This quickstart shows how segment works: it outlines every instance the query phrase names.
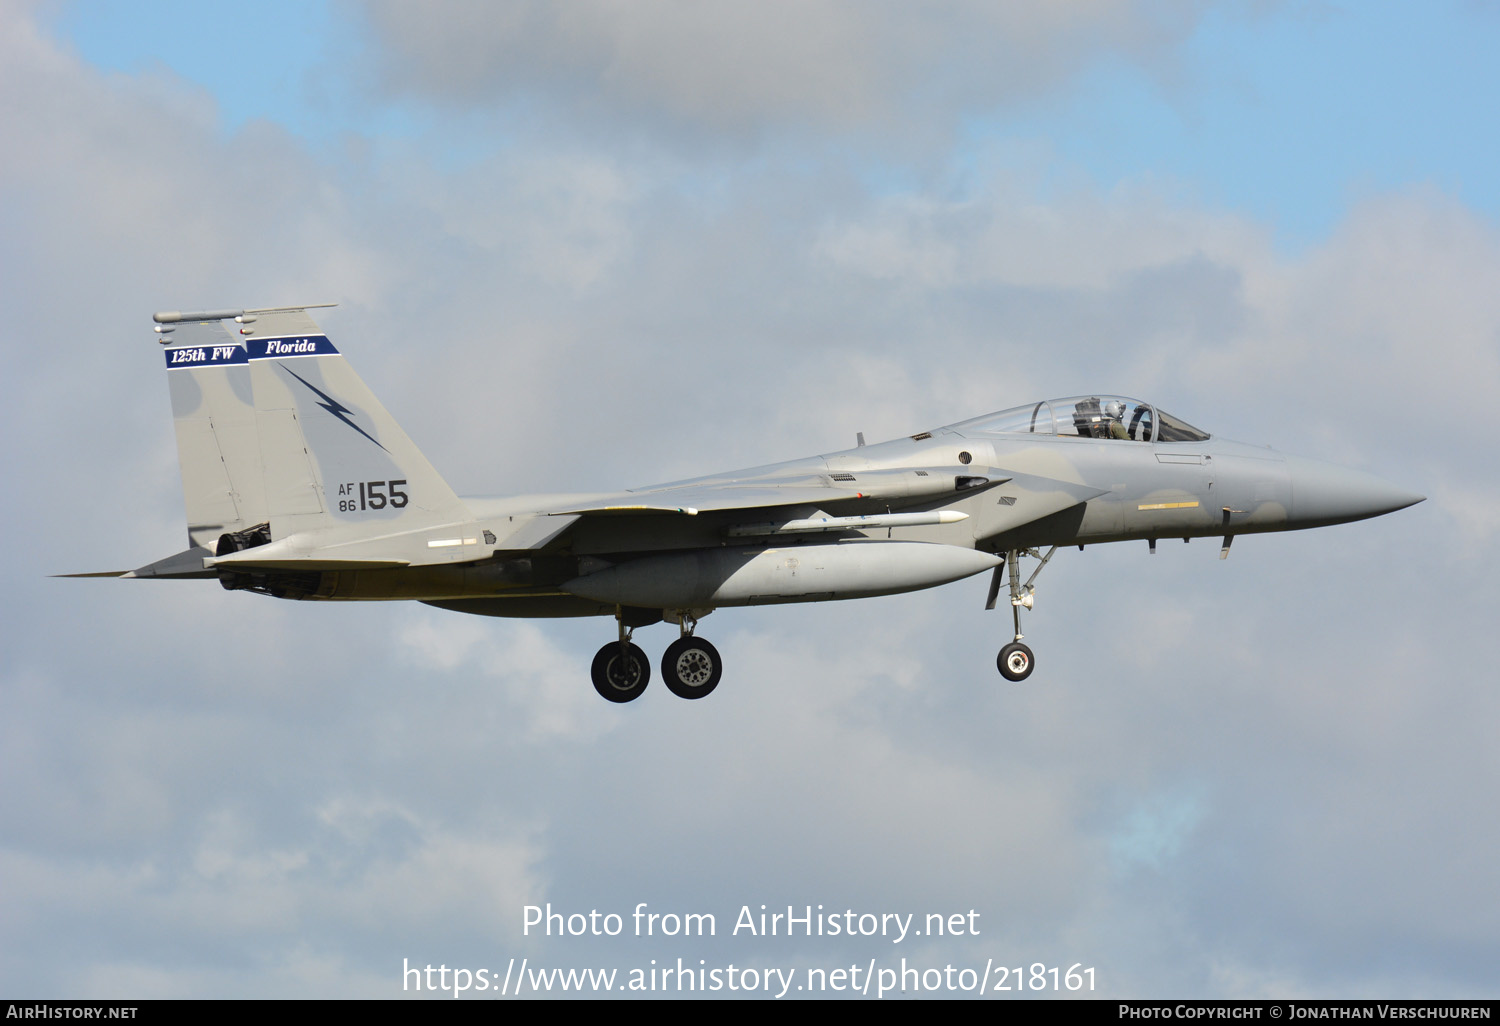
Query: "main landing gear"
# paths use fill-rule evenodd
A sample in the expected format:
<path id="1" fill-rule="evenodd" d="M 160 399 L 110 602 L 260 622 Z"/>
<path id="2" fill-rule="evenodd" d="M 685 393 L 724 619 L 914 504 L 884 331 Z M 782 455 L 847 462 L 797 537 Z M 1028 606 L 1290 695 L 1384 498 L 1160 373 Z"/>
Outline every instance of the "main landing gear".
<path id="1" fill-rule="evenodd" d="M 1016 682 L 1028 679 L 1036 662 L 1032 650 L 1022 642 L 1023 636 L 1020 626 L 1020 610 L 1034 608 L 1034 581 L 1057 550 L 1054 545 L 1044 556 L 1034 549 L 1006 551 L 1006 565 L 995 567 L 985 609 L 994 609 L 997 603 L 1003 573 L 1008 572 L 1010 596 L 1013 613 L 1015 632 L 1014 641 L 1001 649 L 997 658 L 998 671 L 1008 680 Z M 1024 585 L 1020 583 L 1019 557 L 1023 554 L 1040 559 L 1039 563 Z"/>
<path id="2" fill-rule="evenodd" d="M 619 641 L 605 645 L 597 653 L 591 666 L 591 676 L 596 692 L 610 701 L 618 703 L 628 702 L 638 697 L 650 682 L 650 665 L 643 651 L 629 640 L 633 631 L 622 622 L 619 627 Z"/>
<path id="3" fill-rule="evenodd" d="M 717 649 L 707 641 L 692 636 L 698 620 L 687 611 L 678 611 L 675 616 L 681 628 L 681 636 L 667 648 L 661 663 L 662 677 L 668 689 L 676 696 L 686 699 L 699 699 L 707 696 L 716 688 L 722 676 L 723 664 Z M 596 691 L 610 701 L 620 703 L 632 701 L 644 691 L 650 680 L 650 666 L 643 652 L 629 640 L 634 630 L 620 621 L 619 640 L 603 646 L 594 658 L 591 674 Z"/>
<path id="4" fill-rule="evenodd" d="M 705 697 L 717 687 L 722 675 L 722 660 L 715 647 L 705 640 L 692 636 L 687 617 L 683 617 L 683 632 L 679 639 L 671 644 L 664 653 L 661 666 L 664 683 L 673 694 L 683 699 L 697 699 Z"/>

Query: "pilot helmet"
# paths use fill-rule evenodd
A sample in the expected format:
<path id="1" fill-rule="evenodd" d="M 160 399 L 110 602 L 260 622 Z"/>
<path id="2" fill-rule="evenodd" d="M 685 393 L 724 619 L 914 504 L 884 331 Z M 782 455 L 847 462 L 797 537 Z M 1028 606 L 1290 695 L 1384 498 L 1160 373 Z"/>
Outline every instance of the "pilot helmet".
<path id="1" fill-rule="evenodd" d="M 1106 415 L 1113 419 L 1119 420 L 1123 419 L 1125 408 L 1124 403 L 1118 400 L 1109 400 L 1104 407 L 1104 411 Z"/>

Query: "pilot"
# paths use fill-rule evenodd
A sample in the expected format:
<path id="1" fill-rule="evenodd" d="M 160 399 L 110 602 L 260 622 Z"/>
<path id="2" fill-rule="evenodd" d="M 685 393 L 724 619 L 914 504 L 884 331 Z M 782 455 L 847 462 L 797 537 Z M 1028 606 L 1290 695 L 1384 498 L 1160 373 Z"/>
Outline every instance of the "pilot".
<path id="1" fill-rule="evenodd" d="M 1130 434 L 1123 421 L 1126 406 L 1120 400 L 1111 400 L 1104 404 L 1105 422 L 1109 439 L 1130 440 Z"/>

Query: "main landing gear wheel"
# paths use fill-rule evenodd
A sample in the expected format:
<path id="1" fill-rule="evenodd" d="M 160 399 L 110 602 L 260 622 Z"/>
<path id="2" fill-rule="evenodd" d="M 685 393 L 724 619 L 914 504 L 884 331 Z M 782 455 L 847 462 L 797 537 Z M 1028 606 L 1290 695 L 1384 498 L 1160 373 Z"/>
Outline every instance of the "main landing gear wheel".
<path id="1" fill-rule="evenodd" d="M 1030 648 L 1023 643 L 1013 642 L 1001 649 L 997 661 L 999 672 L 1008 680 L 1016 682 L 1025 680 L 1031 673 L 1034 667 L 1034 657 Z"/>
<path id="2" fill-rule="evenodd" d="M 704 640 L 689 636 L 680 638 L 668 647 L 663 657 L 661 666 L 664 683 L 673 694 L 683 699 L 700 699 L 711 693 L 719 683 L 722 673 L 722 661 L 716 648 Z"/>
<path id="3" fill-rule="evenodd" d="M 611 642 L 602 647 L 593 660 L 591 674 L 594 687 L 601 696 L 613 702 L 620 703 L 629 702 L 640 696 L 650 681 L 650 664 L 642 650 L 631 643 Z"/>

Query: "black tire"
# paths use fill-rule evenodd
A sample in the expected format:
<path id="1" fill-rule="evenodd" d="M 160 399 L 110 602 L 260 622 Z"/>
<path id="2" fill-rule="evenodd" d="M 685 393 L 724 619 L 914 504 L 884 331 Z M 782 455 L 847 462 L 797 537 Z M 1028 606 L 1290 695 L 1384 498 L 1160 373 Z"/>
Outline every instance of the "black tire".
<path id="1" fill-rule="evenodd" d="M 591 669 L 593 685 L 599 694 L 610 701 L 618 703 L 629 702 L 640 696 L 646 688 L 650 680 L 650 664 L 642 650 L 633 644 L 626 643 L 622 659 L 622 647 L 619 642 L 611 642 L 602 647 L 594 658 Z"/>
<path id="2" fill-rule="evenodd" d="M 1022 681 L 1029 677 L 1034 667 L 1034 656 L 1031 649 L 1023 643 L 1013 642 L 1000 650 L 997 660 L 998 669 L 1002 676 L 1011 681 L 1016 682 Z"/>
<path id="3" fill-rule="evenodd" d="M 719 653 L 708 641 L 694 637 L 684 637 L 670 645 L 664 654 L 661 665 L 663 681 L 672 694 L 685 699 L 699 699 L 705 697 L 715 689 L 721 679 L 723 665 Z"/>

